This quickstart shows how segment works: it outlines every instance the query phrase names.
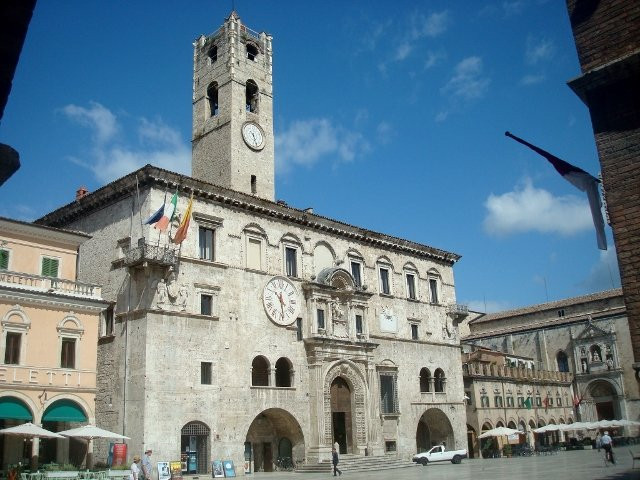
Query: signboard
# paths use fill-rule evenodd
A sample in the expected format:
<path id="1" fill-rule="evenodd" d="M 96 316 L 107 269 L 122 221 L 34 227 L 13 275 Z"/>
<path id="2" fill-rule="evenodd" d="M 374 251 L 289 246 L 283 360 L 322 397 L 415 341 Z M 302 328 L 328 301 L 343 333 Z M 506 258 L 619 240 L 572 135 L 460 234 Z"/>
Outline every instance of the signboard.
<path id="1" fill-rule="evenodd" d="M 127 445 L 123 443 L 112 444 L 113 448 L 111 467 L 112 466 L 126 465 L 127 451 Z"/>
<path id="2" fill-rule="evenodd" d="M 182 462 L 180 461 L 171 461 L 169 466 L 171 478 L 175 480 L 181 480 L 182 478 Z"/>
<path id="3" fill-rule="evenodd" d="M 157 463 L 158 475 L 158 480 L 169 480 L 171 477 L 170 467 L 169 462 L 159 462 Z"/>
<path id="4" fill-rule="evenodd" d="M 235 467 L 232 460 L 223 460 L 223 462 L 225 477 L 234 477 L 236 476 Z"/>
<path id="5" fill-rule="evenodd" d="M 220 478 L 224 477 L 224 475 L 223 464 L 221 460 L 214 460 L 212 463 L 212 477 L 216 478 Z"/>

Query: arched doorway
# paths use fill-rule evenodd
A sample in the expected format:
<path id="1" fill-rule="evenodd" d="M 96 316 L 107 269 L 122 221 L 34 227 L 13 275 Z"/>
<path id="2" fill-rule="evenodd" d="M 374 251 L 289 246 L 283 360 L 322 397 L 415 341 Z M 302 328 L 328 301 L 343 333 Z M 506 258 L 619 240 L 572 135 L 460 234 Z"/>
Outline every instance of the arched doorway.
<path id="1" fill-rule="evenodd" d="M 469 458 L 475 458 L 479 452 L 478 451 L 479 447 L 477 439 L 477 434 L 474 428 L 467 423 L 467 432 L 468 454 Z"/>
<path id="2" fill-rule="evenodd" d="M 498 452 L 498 446 L 495 437 L 486 437 L 481 439 L 480 446 L 482 458 L 492 458 L 496 456 Z M 485 422 L 481 429 L 483 433 L 493 428 L 490 422 Z"/>
<path id="3" fill-rule="evenodd" d="M 595 412 L 597 420 L 611 420 L 622 417 L 617 393 L 613 385 L 604 380 L 597 380 L 589 385 L 588 395 L 595 408 Z"/>
<path id="4" fill-rule="evenodd" d="M 253 472 L 272 472 L 278 457 L 290 457 L 296 465 L 303 462 L 305 457 L 305 445 L 302 430 L 297 420 L 287 411 L 275 407 L 264 411 L 255 417 L 248 429 L 245 442 L 245 454 L 253 460 Z"/>
<path id="5" fill-rule="evenodd" d="M 326 429 L 320 437 L 322 444 L 330 448 L 338 440 L 341 453 L 364 454 L 367 446 L 367 411 L 369 399 L 366 394 L 366 382 L 362 374 L 355 365 L 348 361 L 341 361 L 333 366 L 327 373 L 324 380 L 323 393 L 324 422 L 331 429 Z M 342 420 L 336 413 L 344 413 L 344 437 L 340 437 L 341 429 L 339 425 Z M 384 375 L 393 379 L 395 384 L 395 377 L 391 375 Z"/>
<path id="6" fill-rule="evenodd" d="M 87 452 L 87 444 L 86 440 L 71 437 L 67 440 L 53 439 L 40 439 L 39 460 L 40 464 L 51 463 L 69 463 L 79 467 L 85 463 Z M 43 428 L 55 432 L 76 428 L 85 425 L 88 420 L 87 414 L 81 406 L 76 402 L 70 399 L 60 399 L 50 404 L 46 409 L 42 417 L 42 424 Z"/>
<path id="7" fill-rule="evenodd" d="M 0 435 L 0 469 L 6 470 L 8 465 L 20 462 L 28 465 L 32 452 L 30 439 L 24 439 L 20 436 L 4 435 Z M 9 396 L 0 397 L 0 428 L 7 428 L 33 421 L 33 415 L 28 405 L 17 397 Z"/>
<path id="8" fill-rule="evenodd" d="M 207 473 L 210 460 L 209 461 L 210 430 L 208 426 L 202 422 L 198 421 L 194 421 L 188 423 L 181 428 L 181 456 L 186 457 L 187 467 L 187 472 L 191 474 L 202 474 Z"/>
<path id="9" fill-rule="evenodd" d="M 432 408 L 425 411 L 419 420 L 416 431 L 416 444 L 418 451 L 424 451 L 429 449 L 433 446 L 443 444 L 450 448 L 454 448 L 455 442 L 453 430 L 450 422 L 447 416 L 439 408 Z"/>
<path id="10" fill-rule="evenodd" d="M 338 376 L 333 381 L 330 388 L 331 394 L 331 403 L 332 425 L 333 438 L 339 445 L 339 453 L 344 454 L 349 452 L 353 444 L 352 437 L 352 415 L 351 390 L 344 378 Z"/>

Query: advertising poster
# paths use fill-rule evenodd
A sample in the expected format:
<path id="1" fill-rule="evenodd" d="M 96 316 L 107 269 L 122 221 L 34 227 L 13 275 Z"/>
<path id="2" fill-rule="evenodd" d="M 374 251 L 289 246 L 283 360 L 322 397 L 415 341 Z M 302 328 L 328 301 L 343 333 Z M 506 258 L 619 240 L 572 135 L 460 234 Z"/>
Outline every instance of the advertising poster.
<path id="1" fill-rule="evenodd" d="M 158 480 L 169 480 L 171 477 L 169 462 L 159 462 L 157 463 L 158 475 Z"/>
<path id="2" fill-rule="evenodd" d="M 244 463 L 244 473 L 246 474 L 250 474 L 251 472 L 251 461 L 249 460 L 245 460 Z"/>
<path id="3" fill-rule="evenodd" d="M 182 479 L 182 462 L 180 461 L 171 461 L 169 466 L 170 470 L 171 478 L 175 480 L 179 480 Z"/>
<path id="4" fill-rule="evenodd" d="M 126 465 L 127 451 L 127 445 L 123 443 L 117 443 L 113 445 L 112 466 Z"/>
<path id="5" fill-rule="evenodd" d="M 212 463 L 212 477 L 216 478 L 220 478 L 224 477 L 224 473 L 223 464 L 221 460 L 214 460 Z"/>
<path id="6" fill-rule="evenodd" d="M 235 468 L 232 460 L 223 460 L 224 471 L 225 477 L 235 477 L 236 475 Z"/>

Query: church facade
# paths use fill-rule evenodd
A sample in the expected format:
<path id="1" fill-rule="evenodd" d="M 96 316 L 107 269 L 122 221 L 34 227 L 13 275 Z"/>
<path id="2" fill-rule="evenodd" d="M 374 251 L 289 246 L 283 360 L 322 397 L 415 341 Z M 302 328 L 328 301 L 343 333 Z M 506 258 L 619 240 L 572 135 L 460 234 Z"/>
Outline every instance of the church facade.
<path id="1" fill-rule="evenodd" d="M 128 435 L 130 456 L 151 447 L 157 460 L 183 459 L 185 472 L 210 472 L 212 459 L 230 459 L 247 471 L 271 471 L 280 457 L 291 457 L 296 464 L 327 461 L 336 441 L 342 454 L 406 457 L 444 441 L 449 447 L 466 448 L 465 408 L 457 323 L 466 316 L 466 308 L 457 305 L 452 267 L 460 257 L 454 253 L 350 225 L 274 201 L 274 155 L 271 36 L 248 29 L 233 12 L 219 30 L 194 42 L 193 155 L 192 178 L 148 165 L 39 219 L 38 223 L 88 232 L 92 237 L 81 246 L 79 277 L 103 285 L 102 296 L 115 303 L 115 323 L 102 329 L 98 349 L 96 415 L 99 426 Z M 164 233 L 143 222 L 176 192 L 178 216 Z M 186 238 L 178 245 L 171 242 L 190 205 L 191 216 Z"/>

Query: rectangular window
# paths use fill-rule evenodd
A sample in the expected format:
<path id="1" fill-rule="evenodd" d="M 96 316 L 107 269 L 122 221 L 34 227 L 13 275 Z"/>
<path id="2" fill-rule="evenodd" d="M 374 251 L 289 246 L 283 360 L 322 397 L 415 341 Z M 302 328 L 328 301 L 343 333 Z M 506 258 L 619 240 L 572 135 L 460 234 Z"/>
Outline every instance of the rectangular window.
<path id="1" fill-rule="evenodd" d="M 387 453 L 396 452 L 397 448 L 396 441 L 385 441 L 385 452 Z"/>
<path id="2" fill-rule="evenodd" d="M 417 297 L 416 298 L 415 280 L 415 276 L 416 275 L 407 273 L 406 275 L 407 291 L 407 298 L 415 300 Z"/>
<path id="3" fill-rule="evenodd" d="M 20 333 L 11 332 L 7 332 L 6 336 L 5 353 L 5 357 L 4 364 L 12 364 L 16 365 L 19 364 L 20 357 L 21 335 Z"/>
<path id="4" fill-rule="evenodd" d="M 500 396 L 495 396 L 494 401 L 495 406 L 498 407 L 503 407 L 503 398 Z"/>
<path id="5" fill-rule="evenodd" d="M 8 269 L 9 259 L 9 251 L 5 249 L 0 249 L 0 270 L 6 270 Z"/>
<path id="6" fill-rule="evenodd" d="M 361 265 L 360 263 L 355 261 L 351 261 L 351 271 L 356 287 L 360 287 L 362 286 Z"/>
<path id="7" fill-rule="evenodd" d="M 199 227 L 199 247 L 200 259 L 214 261 L 214 240 L 215 238 L 213 229 L 203 227 Z"/>
<path id="8" fill-rule="evenodd" d="M 358 334 L 362 334 L 363 332 L 363 316 L 359 314 L 355 314 L 355 325 L 356 333 Z"/>
<path id="9" fill-rule="evenodd" d="M 514 405 L 514 401 L 513 397 L 508 396 L 510 397 L 506 397 L 506 401 L 507 407 L 513 407 Z"/>
<path id="10" fill-rule="evenodd" d="M 418 340 L 418 325 L 416 324 L 411 324 L 411 338 L 414 340 Z"/>
<path id="11" fill-rule="evenodd" d="M 260 239 L 252 238 L 248 238 L 247 247 L 247 268 L 258 270 L 262 269 L 261 253 L 262 251 L 262 243 Z"/>
<path id="12" fill-rule="evenodd" d="M 201 362 L 201 384 L 210 385 L 212 384 L 212 363 L 210 362 Z"/>
<path id="13" fill-rule="evenodd" d="M 438 303 L 437 281 L 436 279 L 429 279 L 430 295 L 430 299 L 431 303 L 436 304 Z"/>
<path id="14" fill-rule="evenodd" d="M 562 401 L 560 397 L 556 397 L 556 404 L 558 407 L 562 406 Z"/>
<path id="15" fill-rule="evenodd" d="M 296 337 L 298 341 L 302 341 L 303 340 L 302 323 L 302 318 L 297 318 L 296 321 Z"/>
<path id="16" fill-rule="evenodd" d="M 471 406 L 473 405 L 471 391 L 465 391 L 466 399 L 465 398 L 467 406 Z"/>
<path id="17" fill-rule="evenodd" d="M 542 406 L 542 401 L 541 397 L 536 397 L 535 402 L 536 406 L 538 406 L 538 407 Z"/>
<path id="18" fill-rule="evenodd" d="M 381 410 L 383 414 L 398 413 L 397 389 L 396 386 L 396 376 L 389 374 L 380 374 L 380 381 L 381 405 Z"/>
<path id="19" fill-rule="evenodd" d="M 380 275 L 380 292 L 384 294 L 390 294 L 389 274 L 389 270 L 386 268 L 381 268 L 379 269 Z"/>
<path id="20" fill-rule="evenodd" d="M 200 306 L 200 314 L 203 315 L 211 316 L 212 314 L 212 310 L 213 296 L 209 294 L 201 294 L 200 299 L 201 299 Z"/>
<path id="21" fill-rule="evenodd" d="M 560 318 L 565 316 L 565 312 L 564 309 L 559 309 L 557 313 L 558 313 L 558 317 L 560 317 Z"/>
<path id="22" fill-rule="evenodd" d="M 549 406 L 553 406 L 553 399 L 552 397 L 548 397 L 548 404 Z"/>
<path id="23" fill-rule="evenodd" d="M 524 405 L 524 397 L 520 396 L 518 396 L 517 399 L 517 404 L 518 408 L 522 408 Z"/>
<path id="24" fill-rule="evenodd" d="M 325 313 L 324 309 L 317 309 L 317 326 L 319 330 L 321 329 L 325 329 Z"/>
<path id="25" fill-rule="evenodd" d="M 61 368 L 66 368 L 75 369 L 75 361 L 76 339 L 74 338 L 63 338 L 61 348 Z"/>
<path id="26" fill-rule="evenodd" d="M 297 270 L 297 249 L 292 247 L 285 247 L 285 255 L 286 271 L 286 275 L 290 277 L 298 277 Z"/>
<path id="27" fill-rule="evenodd" d="M 104 335 L 107 336 L 113 335 L 114 331 L 114 307 L 110 305 L 104 312 Z"/>
<path id="28" fill-rule="evenodd" d="M 42 261 L 41 276 L 53 277 L 57 278 L 58 274 L 59 260 L 54 258 L 44 257 L 43 256 Z"/>
<path id="29" fill-rule="evenodd" d="M 483 396 L 481 396 L 481 406 L 484 407 L 489 407 L 490 405 L 489 397 L 485 395 Z"/>

